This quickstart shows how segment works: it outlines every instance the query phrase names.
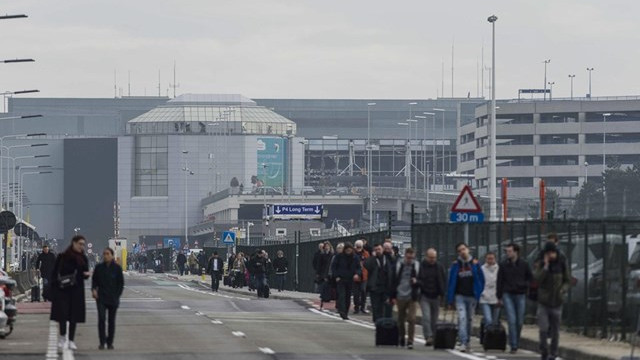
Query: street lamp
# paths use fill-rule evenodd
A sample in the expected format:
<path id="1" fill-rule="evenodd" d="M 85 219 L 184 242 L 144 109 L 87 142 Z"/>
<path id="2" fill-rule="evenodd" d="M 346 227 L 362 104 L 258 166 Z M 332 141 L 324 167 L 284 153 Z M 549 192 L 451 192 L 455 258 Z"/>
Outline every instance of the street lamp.
<path id="1" fill-rule="evenodd" d="M 548 59 L 543 61 L 544 65 L 544 99 L 546 102 L 546 98 L 547 80 L 547 65 L 550 63 L 551 59 Z"/>
<path id="2" fill-rule="evenodd" d="M 417 190 L 417 167 L 418 166 L 414 165 L 412 144 L 411 131 L 412 123 L 415 123 L 415 138 L 417 141 L 417 133 L 418 123 L 417 125 L 418 120 L 414 119 L 407 119 L 406 122 L 409 123 L 409 138 L 408 149 L 410 153 L 408 154 L 412 157 L 411 158 L 410 166 L 413 166 L 414 178 L 414 185 Z M 417 157 L 417 151 L 416 153 L 416 159 Z"/>
<path id="3" fill-rule="evenodd" d="M 575 75 L 576 74 L 569 74 L 568 76 L 570 79 L 570 92 L 571 100 L 573 100 L 573 86 Z"/>
<path id="4" fill-rule="evenodd" d="M 36 60 L 29 58 L 25 58 L 21 59 L 17 58 L 15 59 L 10 59 L 0 60 L 0 63 L 18 63 L 29 62 L 33 62 Z"/>
<path id="5" fill-rule="evenodd" d="M 435 186 L 436 170 L 435 168 L 437 163 L 436 160 L 436 143 L 435 130 L 436 114 L 432 112 L 424 112 L 423 114 L 432 116 L 432 156 L 431 169 L 433 173 L 434 180 L 434 184 Z"/>
<path id="6" fill-rule="evenodd" d="M 21 134 L 7 135 L 0 137 L 0 208 L 3 203 L 2 193 L 3 171 L 2 155 L 2 151 L 5 147 L 2 145 L 4 140 L 14 138 L 14 139 L 24 137 L 30 137 L 43 136 L 47 134 L 41 133 L 30 133 L 26 134 Z M 23 116 L 14 116 L 10 117 L 0 118 L 0 120 L 7 120 L 20 119 L 30 117 L 39 117 L 42 115 L 27 115 Z"/>
<path id="7" fill-rule="evenodd" d="M 50 174 L 53 172 L 51 171 L 34 171 L 30 172 L 25 172 L 20 174 L 19 193 L 20 205 L 18 209 L 19 213 L 19 218 L 22 219 L 24 218 L 23 209 L 24 205 L 23 201 L 24 191 L 24 178 L 25 176 L 45 174 Z M 34 168 L 50 168 L 50 166 L 37 166 Z"/>
<path id="8" fill-rule="evenodd" d="M 591 74 L 592 76 L 592 72 L 594 69 L 592 66 L 591 68 L 587 67 L 586 70 L 588 71 L 589 75 L 589 87 L 588 98 L 591 99 L 592 93 L 592 83 L 591 78 L 592 80 Z"/>
<path id="9" fill-rule="evenodd" d="M 188 167 L 188 158 L 189 150 L 182 150 L 182 154 L 184 155 L 184 166 L 182 170 L 185 174 L 184 182 L 185 182 L 184 204 L 185 226 L 184 232 L 185 238 L 185 244 L 188 244 L 188 176 L 196 174 Z"/>
<path id="10" fill-rule="evenodd" d="M 5 157 L 0 156 L 0 158 L 6 158 L 12 161 L 12 177 L 9 177 L 9 172 L 7 175 L 7 184 L 12 181 L 14 184 L 16 181 L 16 164 L 15 166 L 17 160 L 35 158 L 42 158 L 51 156 L 49 155 L 31 155 L 25 156 L 11 157 L 11 150 L 17 148 L 36 147 L 49 146 L 45 143 L 40 143 L 38 144 L 25 144 L 9 146 L 3 146 L 1 149 L 7 150 L 7 156 Z M 15 194 L 14 192 L 13 207 L 15 211 Z M 7 193 L 9 190 L 9 186 L 7 186 Z M 7 205 L 12 202 L 8 201 Z M 7 196 L 10 201 L 9 194 Z M 0 177 L 0 184 L 2 180 Z M 2 175 L 1 171 L 0 175 Z"/>
<path id="11" fill-rule="evenodd" d="M 603 113 L 603 134 L 602 157 L 602 163 L 603 161 L 602 170 L 602 185 L 603 193 L 604 208 L 603 210 L 605 219 L 607 215 L 607 205 L 606 186 L 605 182 L 606 160 L 606 123 L 607 117 L 611 116 L 611 113 Z"/>
<path id="12" fill-rule="evenodd" d="M 370 132 L 371 124 L 370 115 L 371 107 L 376 105 L 376 102 L 367 103 L 367 167 L 367 185 L 368 189 L 369 223 L 369 231 L 372 232 L 373 230 L 372 217 L 373 219 L 373 214 L 372 187 L 372 157 L 371 136 Z"/>
<path id="13" fill-rule="evenodd" d="M 82 228 L 76 227 L 75 226 L 74 231 L 75 235 L 78 235 L 78 233 L 81 229 Z"/>
<path id="14" fill-rule="evenodd" d="M 495 23 L 498 18 L 494 14 L 487 19 L 492 25 L 492 75 L 491 98 L 491 122 L 490 145 L 490 155 L 489 180 L 488 187 L 489 185 L 490 208 L 490 221 L 497 221 L 497 207 L 496 203 L 497 189 L 496 162 L 496 98 L 495 94 L 496 84 L 495 75 L 496 71 L 495 60 Z M 545 66 L 545 82 L 546 80 L 546 64 Z"/>
<path id="15" fill-rule="evenodd" d="M 553 86 L 556 83 L 554 82 L 548 82 L 548 83 L 550 87 L 550 97 L 549 95 L 550 100 L 552 100 Z"/>
<path id="16" fill-rule="evenodd" d="M 439 112 L 442 114 L 442 127 L 441 132 L 442 138 L 441 136 L 442 142 L 442 166 L 441 170 L 442 174 L 442 189 L 444 192 L 445 184 L 445 109 L 435 108 L 431 110 Z M 434 163 L 434 171 L 435 169 L 435 164 L 437 163 Z M 434 179 L 434 185 L 435 183 L 435 177 Z"/>
<path id="17" fill-rule="evenodd" d="M 586 184 L 588 181 L 588 168 L 589 164 L 586 160 L 584 163 L 585 171 L 585 178 L 584 183 Z"/>

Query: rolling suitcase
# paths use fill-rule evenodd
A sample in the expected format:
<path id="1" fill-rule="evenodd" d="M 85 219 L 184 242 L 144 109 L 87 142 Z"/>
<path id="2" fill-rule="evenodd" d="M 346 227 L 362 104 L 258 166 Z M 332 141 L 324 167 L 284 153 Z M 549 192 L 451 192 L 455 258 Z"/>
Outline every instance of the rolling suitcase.
<path id="1" fill-rule="evenodd" d="M 38 277 L 37 282 L 31 289 L 31 302 L 39 302 L 41 301 L 40 296 L 40 281 Z"/>
<path id="2" fill-rule="evenodd" d="M 447 317 L 446 315 L 447 311 L 445 311 L 444 322 L 438 322 L 436 326 L 433 343 L 434 349 L 453 349 L 455 346 L 458 333 L 458 327 L 453 321 L 453 310 L 452 313 L 451 322 L 447 322 Z"/>
<path id="3" fill-rule="evenodd" d="M 269 285 L 264 285 L 263 288 L 263 294 L 262 294 L 264 298 L 269 298 L 270 294 L 270 289 Z"/>
<path id="4" fill-rule="evenodd" d="M 375 346 L 399 346 L 399 335 L 398 324 L 394 319 L 390 318 L 381 318 L 376 321 L 375 326 Z"/>
<path id="5" fill-rule="evenodd" d="M 507 336 L 506 331 L 504 327 L 500 322 L 500 312 L 498 311 L 496 315 L 496 320 L 491 324 L 484 326 L 484 330 L 482 339 L 482 343 L 484 350 L 499 350 L 504 351 L 506 350 Z"/>

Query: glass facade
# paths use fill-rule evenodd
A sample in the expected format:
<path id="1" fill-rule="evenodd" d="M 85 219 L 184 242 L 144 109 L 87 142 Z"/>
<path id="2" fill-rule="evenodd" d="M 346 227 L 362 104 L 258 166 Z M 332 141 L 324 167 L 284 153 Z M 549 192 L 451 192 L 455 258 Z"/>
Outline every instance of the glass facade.
<path id="1" fill-rule="evenodd" d="M 146 136 L 140 135 L 135 137 L 135 173 L 134 196 L 148 197 L 157 196 L 168 196 L 168 136 Z"/>

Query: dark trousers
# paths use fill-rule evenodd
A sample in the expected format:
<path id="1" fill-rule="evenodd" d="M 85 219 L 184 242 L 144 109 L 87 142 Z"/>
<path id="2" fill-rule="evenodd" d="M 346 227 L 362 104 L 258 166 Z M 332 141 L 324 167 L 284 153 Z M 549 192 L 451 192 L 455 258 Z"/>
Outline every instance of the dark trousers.
<path id="1" fill-rule="evenodd" d="M 337 307 L 338 311 L 342 314 L 347 314 L 350 308 L 352 291 L 353 286 L 353 282 L 342 279 L 337 282 Z"/>
<path id="2" fill-rule="evenodd" d="M 354 311 L 364 311 L 366 303 L 366 284 L 361 282 L 353 282 L 353 291 Z"/>
<path id="3" fill-rule="evenodd" d="M 220 275 L 218 271 L 213 271 L 211 275 L 211 279 L 212 283 L 211 282 L 211 287 L 213 291 L 218 291 L 219 287 L 220 280 L 219 279 L 219 275 Z"/>
<path id="4" fill-rule="evenodd" d="M 100 344 L 102 345 L 106 344 L 108 345 L 112 345 L 114 340 L 115 330 L 115 326 L 117 306 L 113 305 L 106 305 L 99 301 L 97 302 L 98 318 L 98 328 Z M 106 316 L 107 312 L 109 317 L 108 322 L 108 336 L 105 335 L 105 326 Z"/>
<path id="5" fill-rule="evenodd" d="M 371 301 L 372 311 L 372 316 L 374 322 L 381 318 L 388 318 L 392 316 L 392 308 L 388 301 L 388 297 L 385 293 L 381 292 L 369 292 Z"/>
<path id="6" fill-rule="evenodd" d="M 277 290 L 279 291 L 283 291 L 286 278 L 286 274 L 276 274 L 276 280 Z"/>
<path id="7" fill-rule="evenodd" d="M 266 279 L 265 274 L 256 274 L 252 276 L 254 280 L 254 285 L 256 288 L 258 297 L 263 297 L 264 285 L 265 287 Z"/>
<path id="8" fill-rule="evenodd" d="M 178 267 L 180 276 L 183 276 L 185 271 L 185 265 L 183 264 L 178 264 Z"/>
<path id="9" fill-rule="evenodd" d="M 74 341 L 76 329 L 76 323 L 74 322 L 69 322 L 69 333 L 68 337 L 69 341 Z M 67 332 L 67 322 L 65 321 L 63 322 L 59 322 L 59 328 L 60 336 L 66 336 Z"/>

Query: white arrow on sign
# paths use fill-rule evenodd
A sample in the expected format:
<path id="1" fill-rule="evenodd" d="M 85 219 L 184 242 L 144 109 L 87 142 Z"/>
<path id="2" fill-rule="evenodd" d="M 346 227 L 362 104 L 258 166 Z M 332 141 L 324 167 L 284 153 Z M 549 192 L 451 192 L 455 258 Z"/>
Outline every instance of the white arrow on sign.
<path id="1" fill-rule="evenodd" d="M 277 208 L 276 206 L 275 212 L 279 214 L 281 211 L 279 205 Z"/>
<path id="2" fill-rule="evenodd" d="M 316 214 L 320 213 L 320 210 L 318 206 L 316 206 L 315 211 Z"/>

